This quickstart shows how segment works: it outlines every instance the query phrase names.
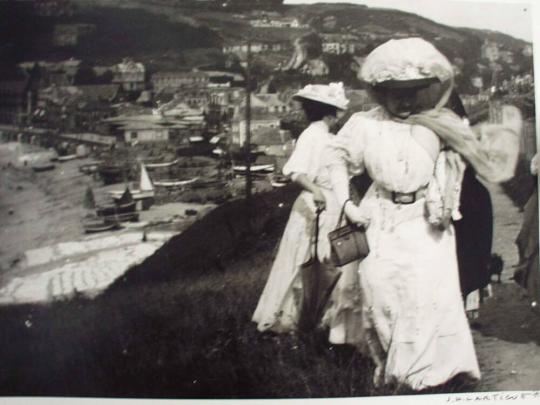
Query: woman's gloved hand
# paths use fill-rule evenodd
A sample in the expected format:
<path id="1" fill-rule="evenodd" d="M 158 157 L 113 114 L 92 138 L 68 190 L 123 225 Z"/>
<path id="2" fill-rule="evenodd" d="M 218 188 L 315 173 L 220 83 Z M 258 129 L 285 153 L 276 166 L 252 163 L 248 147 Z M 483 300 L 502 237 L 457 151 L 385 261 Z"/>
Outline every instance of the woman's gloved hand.
<path id="1" fill-rule="evenodd" d="M 366 211 L 359 206 L 356 205 L 350 200 L 345 203 L 345 214 L 350 221 L 357 224 L 362 225 L 367 228 L 370 222 L 370 218 Z"/>
<path id="2" fill-rule="evenodd" d="M 313 199 L 317 210 L 320 212 L 326 209 L 326 199 L 324 195 L 320 189 L 316 188 L 313 192 Z"/>

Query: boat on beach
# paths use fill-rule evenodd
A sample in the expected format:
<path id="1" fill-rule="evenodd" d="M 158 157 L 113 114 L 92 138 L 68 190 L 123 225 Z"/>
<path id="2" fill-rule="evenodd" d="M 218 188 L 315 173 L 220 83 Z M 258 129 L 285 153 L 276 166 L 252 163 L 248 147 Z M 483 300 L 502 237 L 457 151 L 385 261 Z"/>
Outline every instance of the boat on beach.
<path id="1" fill-rule="evenodd" d="M 124 216 L 126 220 L 130 220 L 132 216 L 126 215 L 129 214 L 135 213 L 136 203 L 137 202 L 133 201 L 128 203 L 122 204 L 116 204 L 101 206 L 97 206 L 96 211 L 97 215 L 101 217 L 111 217 L 111 218 L 119 216 Z"/>
<path id="2" fill-rule="evenodd" d="M 96 213 L 99 217 L 114 218 L 122 216 L 121 218 L 127 221 L 131 220 L 134 216 L 136 208 L 136 202 L 133 198 L 129 189 L 126 188 L 121 198 L 114 202 L 113 204 L 101 206 L 96 207 Z"/>
<path id="3" fill-rule="evenodd" d="M 96 207 L 93 192 L 91 187 L 88 187 L 85 194 L 84 207 L 89 210 L 95 210 L 95 213 L 87 214 L 82 220 L 82 225 L 85 233 L 94 233 L 114 230 L 120 228 L 122 222 L 133 222 L 137 221 L 139 217 L 137 212 L 135 212 L 135 202 L 131 200 L 128 194 L 124 197 L 125 199 L 121 205 Z"/>
<path id="4" fill-rule="evenodd" d="M 120 223 L 116 221 L 108 221 L 102 218 L 85 218 L 82 223 L 85 233 L 95 233 L 115 230 L 121 227 Z"/>
<path id="5" fill-rule="evenodd" d="M 270 173 L 274 172 L 275 168 L 275 164 L 260 164 L 258 165 L 251 165 L 250 168 L 250 172 L 253 173 Z M 233 171 L 237 174 L 245 175 L 247 171 L 247 166 L 243 165 L 234 165 L 233 167 Z"/>
<path id="6" fill-rule="evenodd" d="M 133 200 L 142 200 L 152 198 L 155 196 L 154 188 L 144 164 L 141 164 L 141 172 L 139 184 L 139 188 L 137 189 L 126 186 L 130 193 Z M 121 199 L 125 192 L 125 190 L 112 190 L 108 192 L 111 197 L 115 200 Z"/>
<path id="7" fill-rule="evenodd" d="M 92 174 L 98 171 L 98 168 L 101 163 L 99 162 L 88 162 L 90 163 L 83 164 L 79 166 L 79 170 L 81 173 L 88 174 Z"/>
<path id="8" fill-rule="evenodd" d="M 193 184 L 198 181 L 198 177 L 193 178 L 185 180 L 163 179 L 158 181 L 154 181 L 153 184 L 154 186 L 159 187 L 169 188 L 182 187 Z"/>
<path id="9" fill-rule="evenodd" d="M 282 174 L 276 174 L 270 176 L 270 182 L 273 188 L 280 188 L 285 186 L 290 183 L 290 179 L 286 176 Z"/>
<path id="10" fill-rule="evenodd" d="M 147 163 L 145 164 L 146 168 L 151 169 L 164 168 L 171 167 L 177 164 L 180 161 L 177 159 L 175 160 L 170 162 L 156 163 Z"/>
<path id="11" fill-rule="evenodd" d="M 60 162 L 64 162 L 76 159 L 78 158 L 78 155 L 74 154 L 69 154 L 71 155 L 58 156 L 57 160 Z"/>
<path id="12" fill-rule="evenodd" d="M 36 163 L 31 166 L 32 170 L 35 172 L 43 172 L 52 170 L 55 168 L 55 164 L 50 162 L 44 162 L 40 163 Z"/>

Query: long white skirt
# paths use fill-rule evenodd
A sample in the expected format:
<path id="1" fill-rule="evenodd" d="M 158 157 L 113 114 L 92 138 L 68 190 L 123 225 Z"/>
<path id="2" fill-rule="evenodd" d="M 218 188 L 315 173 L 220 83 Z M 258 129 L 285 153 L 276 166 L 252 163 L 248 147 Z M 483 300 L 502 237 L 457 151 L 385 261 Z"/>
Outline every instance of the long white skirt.
<path id="1" fill-rule="evenodd" d="M 480 378 L 480 374 L 471 334 L 466 317 L 460 291 L 454 231 L 452 227 L 443 231 L 433 229 L 424 218 L 424 199 L 410 205 L 396 205 L 388 200 L 379 199 L 369 192 L 365 203 L 371 199 L 371 221 L 367 233 L 371 251 L 367 258 L 360 263 L 359 270 L 364 332 L 370 353 L 377 366 L 376 383 L 397 383 L 418 390 L 444 383 L 457 374 L 464 373 L 475 379 Z"/>
<path id="2" fill-rule="evenodd" d="M 311 193 L 304 191 L 299 196 L 294 204 L 267 281 L 253 316 L 252 320 L 257 323 L 260 331 L 270 330 L 281 333 L 291 331 L 296 329 L 299 316 L 299 307 L 302 287 L 299 272 L 300 266 L 310 258 L 313 250 L 315 215 L 315 207 Z M 330 257 L 330 247 L 327 234 L 335 228 L 339 218 L 340 208 L 330 190 L 322 190 L 326 198 L 326 208 L 320 216 L 319 226 L 318 256 L 321 261 Z"/>

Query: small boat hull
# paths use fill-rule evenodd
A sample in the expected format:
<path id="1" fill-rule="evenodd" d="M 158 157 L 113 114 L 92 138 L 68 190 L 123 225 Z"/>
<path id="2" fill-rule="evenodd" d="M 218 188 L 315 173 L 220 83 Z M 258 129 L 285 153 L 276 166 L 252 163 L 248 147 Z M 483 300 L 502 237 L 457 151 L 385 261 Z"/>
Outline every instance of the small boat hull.
<path id="1" fill-rule="evenodd" d="M 83 222 L 83 228 L 86 233 L 95 233 L 115 230 L 120 228 L 120 224 L 117 222 L 108 222 L 101 220 L 88 220 Z"/>
<path id="2" fill-rule="evenodd" d="M 175 160 L 170 162 L 156 163 L 145 163 L 146 168 L 150 169 L 165 168 L 171 167 L 177 164 L 179 160 L 177 159 Z"/>
<path id="3" fill-rule="evenodd" d="M 287 176 L 283 175 L 272 175 L 270 179 L 271 184 L 273 188 L 279 188 L 284 187 L 290 183 L 290 179 Z"/>
<path id="4" fill-rule="evenodd" d="M 53 170 L 55 167 L 56 166 L 52 163 L 46 163 L 42 164 L 37 164 L 32 166 L 32 170 L 35 172 L 43 172 Z"/>
<path id="5" fill-rule="evenodd" d="M 99 164 L 97 163 L 87 163 L 89 164 L 84 164 L 80 166 L 79 167 L 79 171 L 82 173 L 89 175 L 94 173 L 98 171 Z"/>
<path id="6" fill-rule="evenodd" d="M 153 190 L 149 191 L 142 191 L 135 189 L 130 189 L 131 195 L 134 200 L 140 200 L 148 198 L 151 198 L 155 196 L 155 192 Z M 108 192 L 111 197 L 115 200 L 119 200 L 122 196 L 124 194 L 124 190 L 113 190 Z"/>
<path id="7" fill-rule="evenodd" d="M 273 164 L 268 164 L 264 165 L 251 165 L 250 168 L 250 173 L 255 174 L 262 174 L 260 173 L 266 174 L 273 173 L 275 169 L 275 165 Z M 240 174 L 245 175 L 247 171 L 247 167 L 243 165 L 234 165 L 233 169 L 236 174 Z"/>
<path id="8" fill-rule="evenodd" d="M 134 213 L 136 208 L 136 203 L 137 202 L 133 201 L 125 204 L 111 205 L 98 207 L 96 210 L 97 215 L 103 217 L 115 216 L 125 214 Z"/>
<path id="9" fill-rule="evenodd" d="M 193 184 L 197 182 L 198 178 L 192 178 L 194 179 L 185 180 L 181 180 L 163 179 L 165 180 L 154 181 L 153 185 L 157 187 L 173 188 L 177 187 L 181 187 Z"/>
<path id="10" fill-rule="evenodd" d="M 79 157 L 75 154 L 71 154 L 73 155 L 68 155 L 60 156 L 56 159 L 60 162 L 64 162 L 76 159 Z"/>

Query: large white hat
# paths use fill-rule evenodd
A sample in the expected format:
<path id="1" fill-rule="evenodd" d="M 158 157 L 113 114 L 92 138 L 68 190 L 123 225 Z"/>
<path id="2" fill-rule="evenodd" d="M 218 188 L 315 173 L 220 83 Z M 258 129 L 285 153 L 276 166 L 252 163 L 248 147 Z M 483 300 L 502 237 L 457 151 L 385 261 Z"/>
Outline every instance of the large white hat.
<path id="1" fill-rule="evenodd" d="M 405 38 L 407 39 L 390 40 L 375 48 L 367 57 L 361 69 L 360 74 L 361 79 L 372 86 L 391 87 L 400 87 L 405 88 L 409 87 L 418 88 L 429 86 L 434 82 L 439 82 L 440 86 L 431 86 L 435 98 L 434 108 L 438 109 L 444 106 L 450 97 L 454 85 L 453 68 L 447 58 L 430 43 L 421 38 Z"/>
<path id="2" fill-rule="evenodd" d="M 430 43 L 421 38 L 407 38 L 396 40 L 390 40 L 375 48 L 367 57 L 361 69 L 360 76 L 366 82 L 373 85 L 390 82 L 400 82 L 404 84 L 417 81 L 418 83 L 429 82 L 429 79 L 437 79 L 442 83 L 453 79 L 453 69 L 447 58 Z"/>
<path id="3" fill-rule="evenodd" d="M 349 102 L 345 95 L 343 84 L 341 81 L 337 83 L 331 83 L 327 85 L 319 84 L 309 84 L 293 95 L 293 98 L 302 98 L 315 101 L 333 106 L 344 111 L 346 109 Z"/>

